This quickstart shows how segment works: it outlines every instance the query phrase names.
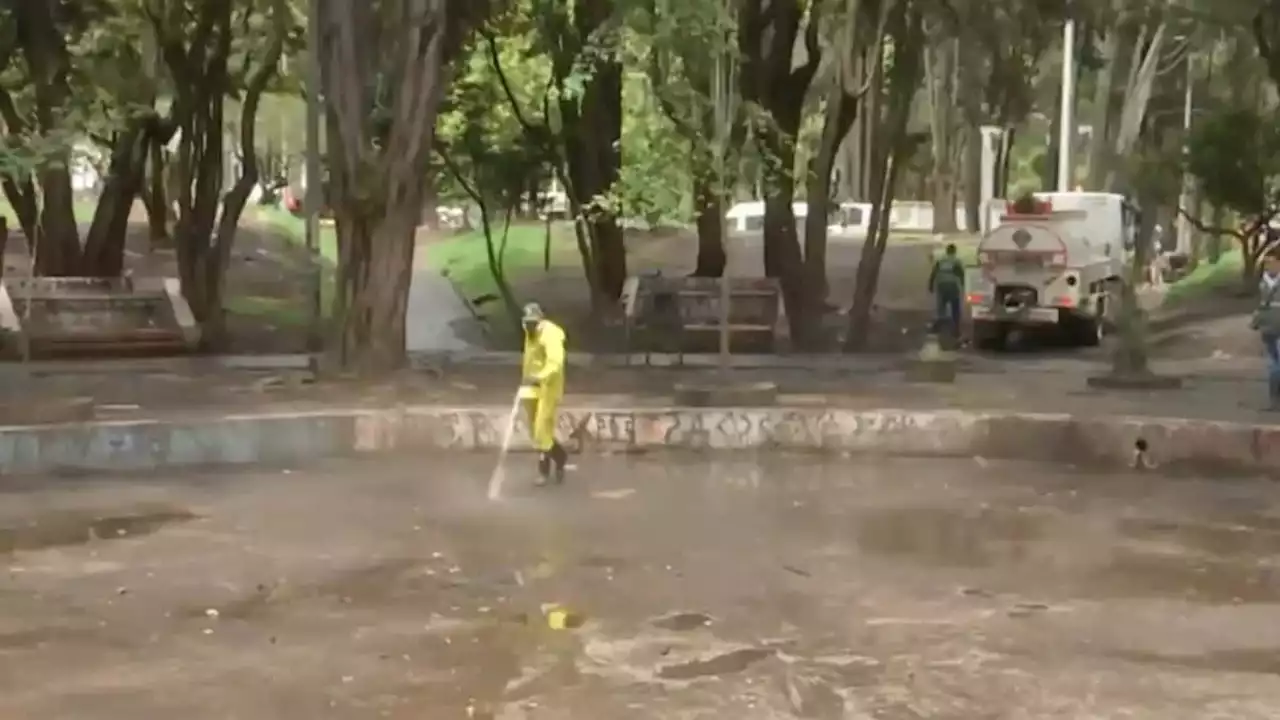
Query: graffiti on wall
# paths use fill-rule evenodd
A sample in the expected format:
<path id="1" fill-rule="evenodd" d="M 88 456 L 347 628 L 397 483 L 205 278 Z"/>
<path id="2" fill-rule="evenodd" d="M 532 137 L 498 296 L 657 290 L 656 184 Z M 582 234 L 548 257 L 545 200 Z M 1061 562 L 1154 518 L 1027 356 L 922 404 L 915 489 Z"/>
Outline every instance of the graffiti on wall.
<path id="1" fill-rule="evenodd" d="M 860 418 L 858 413 L 822 410 L 708 409 L 655 410 L 571 410 L 560 413 L 557 424 L 557 437 L 582 449 L 589 447 L 634 448 L 679 447 L 698 449 L 765 447 L 824 448 L 841 447 L 851 435 L 904 431 L 910 423 Z M 449 414 L 441 423 L 450 429 L 448 447 L 497 447 L 502 441 L 508 416 L 501 410 L 459 410 Z M 522 413 L 516 420 L 514 440 L 516 448 L 528 447 L 530 434 L 529 419 Z"/>

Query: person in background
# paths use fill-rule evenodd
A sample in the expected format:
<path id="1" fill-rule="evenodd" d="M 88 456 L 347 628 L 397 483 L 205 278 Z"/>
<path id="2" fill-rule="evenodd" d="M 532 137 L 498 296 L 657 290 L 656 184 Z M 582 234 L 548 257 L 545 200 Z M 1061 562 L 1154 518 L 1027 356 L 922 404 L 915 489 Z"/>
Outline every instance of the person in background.
<path id="1" fill-rule="evenodd" d="M 566 356 L 566 334 L 560 326 L 547 319 L 541 307 L 536 303 L 529 303 L 523 307 L 522 322 L 525 334 L 522 367 L 523 376 L 520 396 L 524 403 L 534 447 L 538 452 L 538 485 L 545 485 L 552 477 L 557 484 L 563 482 L 568 458 L 567 451 L 555 438 L 559 405 L 564 393 Z"/>
<path id="2" fill-rule="evenodd" d="M 928 280 L 928 291 L 935 296 L 935 331 L 940 331 L 939 326 L 944 322 L 949 324 L 948 331 L 953 338 L 959 337 L 965 276 L 964 263 L 957 257 L 957 248 L 955 244 L 947 244 L 943 257 L 935 261 Z"/>
<path id="3" fill-rule="evenodd" d="M 1269 410 L 1280 411 L 1280 250 L 1273 250 L 1265 256 L 1259 287 L 1259 304 L 1253 313 L 1251 327 L 1259 333 L 1268 361 L 1268 386 Z"/>

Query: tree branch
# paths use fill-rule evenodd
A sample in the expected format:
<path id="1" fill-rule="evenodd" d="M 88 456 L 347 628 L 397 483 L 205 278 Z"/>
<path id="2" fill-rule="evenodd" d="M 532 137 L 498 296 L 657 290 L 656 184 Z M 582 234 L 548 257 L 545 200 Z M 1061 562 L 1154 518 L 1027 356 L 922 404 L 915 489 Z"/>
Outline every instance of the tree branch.
<path id="1" fill-rule="evenodd" d="M 520 104 L 515 96 L 502 64 L 495 35 L 485 27 L 477 31 L 485 41 L 489 61 L 498 79 L 499 83 L 517 121 L 526 132 L 533 136 L 536 126 L 531 123 L 522 111 Z M 546 129 L 545 121 L 540 127 Z"/>

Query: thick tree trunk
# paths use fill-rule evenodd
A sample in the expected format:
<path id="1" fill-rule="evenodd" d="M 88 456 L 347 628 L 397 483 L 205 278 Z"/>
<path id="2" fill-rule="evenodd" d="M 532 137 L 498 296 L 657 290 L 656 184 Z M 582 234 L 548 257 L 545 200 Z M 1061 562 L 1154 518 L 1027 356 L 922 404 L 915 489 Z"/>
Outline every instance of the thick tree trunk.
<path id="1" fill-rule="evenodd" d="M 956 157 L 955 148 L 958 125 L 956 121 L 958 73 L 959 39 L 934 39 L 926 63 L 926 75 L 930 101 L 930 118 L 932 161 L 929 188 L 933 217 L 933 232 L 938 233 L 949 233 L 957 231 L 955 216 L 957 193 L 955 165 Z"/>
<path id="2" fill-rule="evenodd" d="M 620 295 L 627 276 L 626 254 L 622 229 L 614 212 L 596 199 L 608 196 L 619 176 L 620 164 L 622 68 L 615 52 L 611 51 L 596 62 L 581 94 L 563 98 L 560 103 L 562 130 L 569 177 L 576 200 L 584 206 L 586 231 L 589 239 L 595 283 L 597 311 L 612 304 Z M 585 46 L 600 33 L 611 19 L 614 9 L 611 0 L 576 0 L 573 16 L 578 38 Z"/>
<path id="3" fill-rule="evenodd" d="M 727 259 L 724 244 L 723 208 L 717 183 L 708 172 L 701 172 L 695 179 L 694 195 L 696 211 L 695 222 L 698 240 L 698 246 L 696 264 L 693 276 L 698 277 L 722 277 L 725 271 Z"/>
<path id="4" fill-rule="evenodd" d="M 461 21 L 451 13 L 467 8 L 440 0 L 410 0 L 397 4 L 370 4 L 352 0 L 321 0 L 319 21 L 322 79 L 326 92 L 329 175 L 326 192 L 335 217 L 339 258 L 334 306 L 334 338 L 330 353 L 342 369 L 365 375 L 380 375 L 400 369 L 405 363 L 405 329 L 414 252 L 414 234 L 425 194 L 425 171 L 432 153 L 436 116 L 443 92 L 448 56 Z M 377 100 L 370 94 L 384 76 L 398 79 L 390 100 L 389 123 L 372 125 L 369 110 Z"/>
<path id="5" fill-rule="evenodd" d="M 33 181 L 28 177 L 18 180 L 6 176 L 2 182 L 4 196 L 14 211 L 18 225 L 27 239 L 28 251 L 32 251 L 38 230 L 39 212 L 36 189 Z"/>
<path id="6" fill-rule="evenodd" d="M 202 327 L 202 342 L 208 347 L 217 347 L 223 339 L 223 317 L 213 233 L 222 185 L 221 98 L 216 101 L 219 109 L 206 111 L 217 115 L 217 123 L 210 117 L 199 123 L 193 123 L 184 129 L 181 154 L 184 159 L 182 173 L 191 178 L 191 187 L 184 187 L 184 195 L 179 201 L 179 217 L 175 231 L 177 261 L 184 296 L 193 314 Z M 202 137 L 201 151 L 187 146 L 194 144 L 196 137 Z"/>
<path id="7" fill-rule="evenodd" d="M 821 318 L 814 311 L 813 293 L 807 286 L 793 208 L 795 192 L 795 147 L 802 116 L 804 99 L 818 66 L 820 58 L 816 18 L 811 14 L 806 25 L 805 8 L 800 3 L 744 2 L 739 20 L 738 46 L 742 56 L 742 66 L 739 75 L 742 100 L 757 104 L 762 112 L 754 121 L 755 137 L 765 156 L 764 170 L 765 204 L 763 255 L 766 275 L 777 278 L 781 283 L 792 340 L 803 347 L 817 341 Z M 805 62 L 799 66 L 795 62 L 797 38 L 804 40 Z"/>
<path id="8" fill-rule="evenodd" d="M 107 278 L 120 276 L 123 270 L 126 239 L 132 205 L 143 183 L 146 162 L 155 118 L 138 118 L 130 121 L 115 139 L 105 180 L 84 245 L 81 271 L 83 275 Z"/>
<path id="9" fill-rule="evenodd" d="M 402 203 L 374 222 L 365 216 L 359 206 L 340 202 L 334 208 L 340 253 L 338 279 L 342 303 L 342 322 L 338 329 L 337 347 L 343 366 L 358 373 L 369 375 L 383 374 L 402 367 L 404 363 L 408 292 L 412 274 L 415 229 L 420 208 L 419 203 Z"/>
<path id="10" fill-rule="evenodd" d="M 849 324 L 845 340 L 846 349 L 852 351 L 864 350 L 870 342 L 871 313 L 878 286 L 878 280 L 888 237 L 888 220 L 891 213 L 897 177 L 908 155 L 910 142 L 907 127 L 921 74 L 922 49 L 925 41 L 920 13 L 909 6 L 902 5 L 895 8 L 890 27 L 895 49 L 895 63 L 883 75 L 887 81 L 884 113 L 871 118 L 876 132 L 871 170 L 871 189 L 874 198 L 869 235 L 863 245 L 848 317 Z M 879 73 L 873 87 L 883 87 Z"/>
<path id="11" fill-rule="evenodd" d="M 70 63 L 65 41 L 56 20 L 61 9 L 57 0 L 27 0 L 16 4 L 18 35 L 33 84 L 36 124 L 43 132 L 53 132 L 60 123 L 70 96 L 69 73 Z M 69 148 L 60 148 L 47 158 L 37 176 L 42 196 L 38 226 L 33 240 L 36 250 L 36 275 L 53 276 L 74 275 L 78 269 L 80 257 L 80 240 L 75 216 L 70 171 L 71 153 Z"/>

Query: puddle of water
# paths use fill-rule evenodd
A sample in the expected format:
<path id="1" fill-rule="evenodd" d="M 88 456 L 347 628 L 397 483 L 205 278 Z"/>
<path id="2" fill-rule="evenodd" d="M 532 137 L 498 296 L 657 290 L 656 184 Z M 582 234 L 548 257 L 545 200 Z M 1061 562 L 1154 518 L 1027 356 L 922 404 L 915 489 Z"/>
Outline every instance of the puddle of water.
<path id="1" fill-rule="evenodd" d="M 1031 544 L 1042 538 L 1049 518 L 1042 514 L 1003 509 L 988 509 L 965 511 L 959 509 L 909 507 L 885 509 L 859 516 L 856 527 L 857 543 L 862 550 L 877 554 L 893 556 L 908 556 L 939 565 L 977 567 L 1025 560 Z"/>
<path id="2" fill-rule="evenodd" d="M 704 677 L 728 675 L 743 671 L 753 664 L 774 655 L 777 651 L 767 648 L 741 648 L 702 659 L 660 667 L 656 673 L 659 678 L 670 680 L 690 680 Z"/>
<path id="3" fill-rule="evenodd" d="M 1148 518 L 1124 518 L 1118 525 L 1119 532 L 1126 537 L 1137 540 L 1169 541 L 1208 554 L 1232 559 L 1260 555 L 1267 556 L 1280 555 L 1280 528 L 1267 527 L 1267 522 L 1255 523 L 1262 518 L 1251 518 L 1247 525 L 1181 523 L 1171 520 Z"/>
<path id="4" fill-rule="evenodd" d="M 653 621 L 653 625 L 660 629 L 677 632 L 685 632 L 709 626 L 714 622 L 711 617 L 703 613 L 691 612 L 682 612 L 664 616 Z"/>
<path id="5" fill-rule="evenodd" d="M 1246 602 L 1251 603 L 1280 602 L 1280 578 L 1274 570 L 1254 564 L 1249 558 L 1227 559 L 1209 559 L 1120 548 L 1112 553 L 1109 563 L 1089 574 L 1083 586 L 1090 594 L 1105 597 L 1168 597 L 1214 603 Z"/>
<path id="6" fill-rule="evenodd" d="M 83 544 L 95 539 L 108 540 L 149 535 L 170 524 L 186 522 L 197 519 L 197 515 L 184 510 L 168 509 L 157 509 L 110 516 L 82 513 L 66 513 L 50 514 L 23 525 L 0 528 L 0 552 L 31 551 L 56 547 Z"/>
<path id="7" fill-rule="evenodd" d="M 1262 648 L 1242 648 L 1187 655 L 1174 655 L 1137 651 L 1114 651 L 1107 654 L 1111 657 L 1137 663 L 1171 666 L 1195 670 L 1276 675 L 1280 675 L 1280 649 Z"/>

